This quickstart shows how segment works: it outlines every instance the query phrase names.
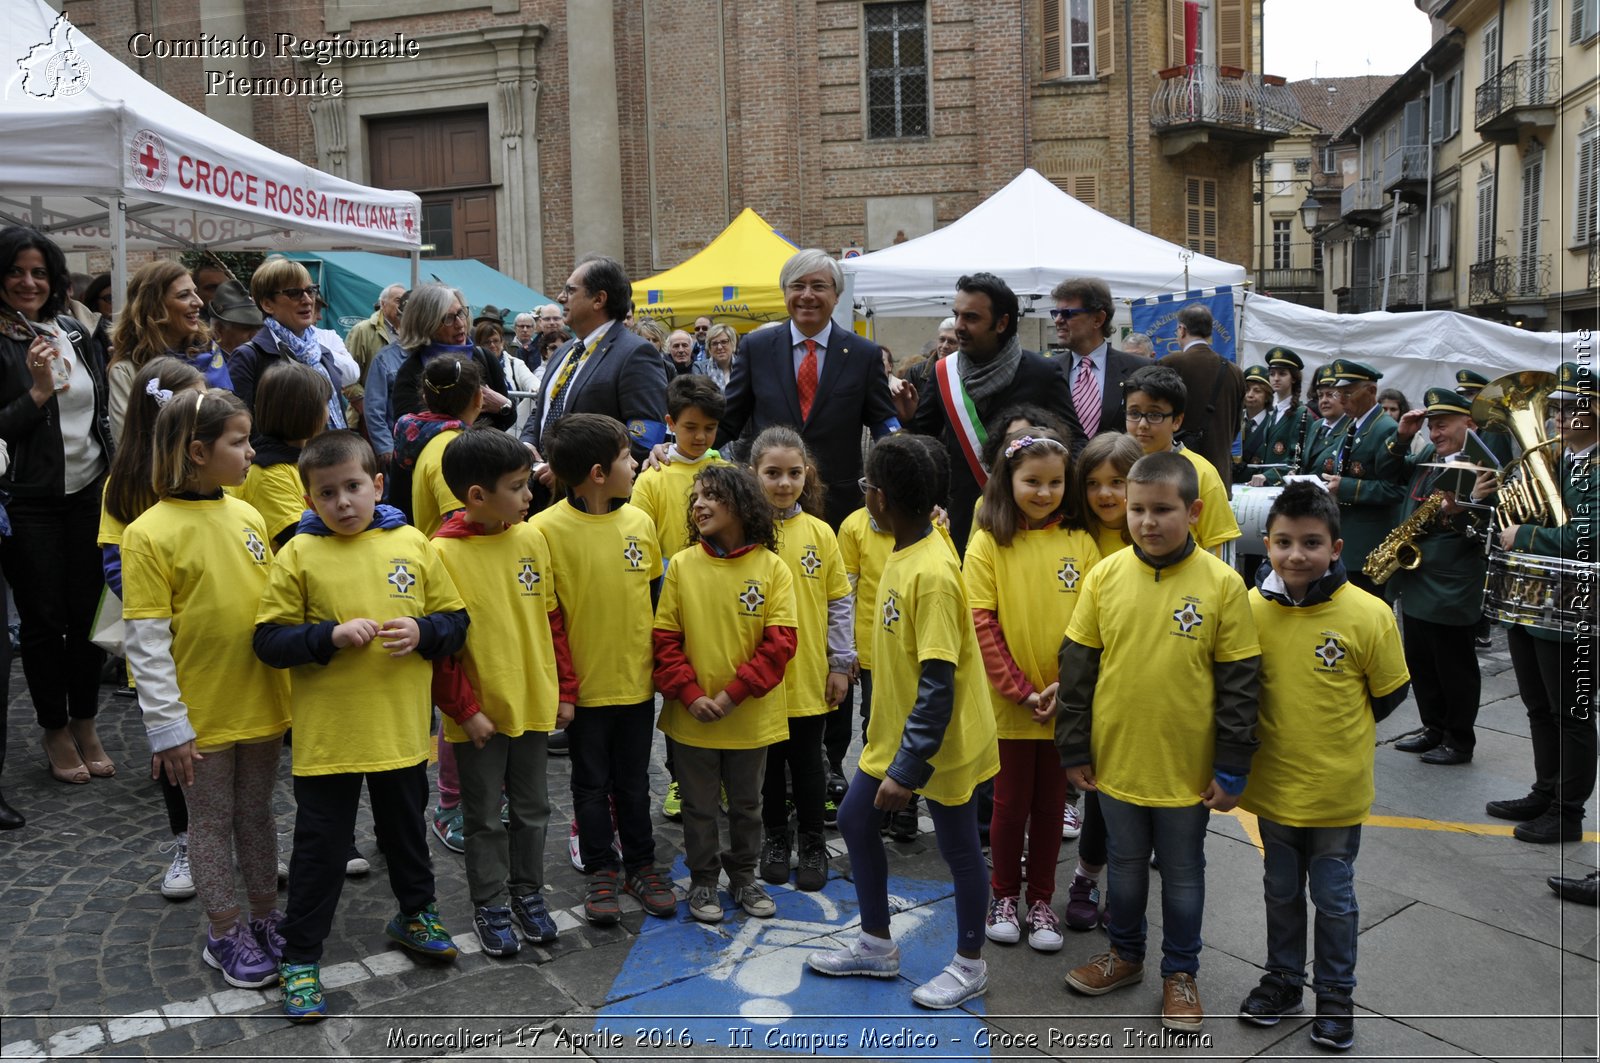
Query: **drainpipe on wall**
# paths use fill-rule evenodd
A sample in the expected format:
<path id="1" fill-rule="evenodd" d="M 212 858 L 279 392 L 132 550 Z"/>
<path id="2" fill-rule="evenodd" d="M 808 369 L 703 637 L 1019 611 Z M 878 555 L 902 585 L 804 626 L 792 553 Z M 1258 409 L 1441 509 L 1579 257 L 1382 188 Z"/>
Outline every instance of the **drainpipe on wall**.
<path id="1" fill-rule="evenodd" d="M 1127 138 L 1128 177 L 1127 185 L 1128 199 L 1128 225 L 1136 228 L 1135 183 L 1134 179 L 1135 151 L 1134 98 L 1133 73 L 1133 33 L 1132 28 L 1133 0 L 1124 0 L 1125 59 L 1124 74 L 1126 82 Z"/>
<path id="2" fill-rule="evenodd" d="M 1433 118 L 1430 112 L 1428 124 L 1427 157 L 1428 173 L 1424 212 L 1422 243 L 1419 255 L 1421 300 L 1421 309 L 1427 310 L 1431 277 L 1431 242 L 1432 208 L 1435 177 L 1435 156 L 1436 146 L 1432 138 Z M 1433 103 L 1436 74 L 1430 68 L 1427 100 L 1431 109 Z"/>

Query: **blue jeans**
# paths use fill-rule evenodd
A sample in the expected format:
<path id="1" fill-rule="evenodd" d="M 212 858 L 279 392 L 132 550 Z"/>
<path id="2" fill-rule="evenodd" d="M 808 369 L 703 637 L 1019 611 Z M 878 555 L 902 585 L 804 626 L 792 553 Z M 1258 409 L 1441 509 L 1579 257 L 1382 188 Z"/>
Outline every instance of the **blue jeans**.
<path id="1" fill-rule="evenodd" d="M 1264 888 L 1268 943 L 1267 970 L 1293 986 L 1303 986 L 1306 957 L 1306 919 L 1305 888 L 1309 878 L 1311 901 L 1315 907 L 1313 989 L 1319 995 L 1349 996 L 1354 989 L 1359 915 L 1354 886 L 1354 864 L 1360 844 L 1360 826 L 1315 828 L 1291 827 L 1261 817 L 1258 822 L 1264 849 Z"/>
<path id="2" fill-rule="evenodd" d="M 1205 890 L 1204 840 L 1210 811 L 1200 804 L 1175 808 L 1143 806 L 1121 801 L 1101 791 L 1099 801 L 1107 833 L 1109 894 L 1106 926 L 1111 945 L 1124 961 L 1143 962 L 1146 946 L 1147 922 L 1145 916 L 1149 886 L 1149 858 L 1153 850 L 1160 863 L 1163 923 L 1161 976 L 1198 972 Z"/>

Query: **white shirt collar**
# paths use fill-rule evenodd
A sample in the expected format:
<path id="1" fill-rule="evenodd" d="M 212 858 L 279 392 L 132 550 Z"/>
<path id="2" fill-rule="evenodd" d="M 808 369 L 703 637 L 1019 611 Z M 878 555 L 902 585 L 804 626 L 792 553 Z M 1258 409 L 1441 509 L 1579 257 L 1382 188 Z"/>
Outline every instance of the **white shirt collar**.
<path id="1" fill-rule="evenodd" d="M 1569 449 L 1565 450 L 1566 456 L 1574 460 L 1584 460 L 1591 456 L 1595 450 L 1596 444 L 1592 444 L 1580 451 L 1575 452 Z"/>
<path id="2" fill-rule="evenodd" d="M 1202 344 L 1209 345 L 1209 338 L 1190 337 L 1183 345 L 1182 350 L 1186 350 L 1195 345 Z"/>
<path id="3" fill-rule="evenodd" d="M 1284 396 L 1281 400 L 1275 401 L 1273 408 L 1274 411 L 1281 414 L 1287 411 L 1291 405 L 1294 396 Z"/>
<path id="4" fill-rule="evenodd" d="M 1087 355 L 1079 355 L 1074 352 L 1073 368 L 1075 369 L 1079 360 L 1086 360 L 1091 362 L 1096 371 L 1102 370 L 1107 361 L 1108 341 L 1103 341 Z"/>
<path id="5" fill-rule="evenodd" d="M 598 342 L 615 323 L 614 321 L 608 320 L 599 327 L 583 338 L 582 346 L 587 349 L 590 345 Z"/>
<path id="6" fill-rule="evenodd" d="M 815 336 L 807 337 L 801 333 L 792 320 L 789 322 L 791 337 L 791 348 L 801 346 L 808 338 L 816 341 L 818 347 L 824 351 L 828 348 L 831 337 L 832 323 L 831 319 Z"/>

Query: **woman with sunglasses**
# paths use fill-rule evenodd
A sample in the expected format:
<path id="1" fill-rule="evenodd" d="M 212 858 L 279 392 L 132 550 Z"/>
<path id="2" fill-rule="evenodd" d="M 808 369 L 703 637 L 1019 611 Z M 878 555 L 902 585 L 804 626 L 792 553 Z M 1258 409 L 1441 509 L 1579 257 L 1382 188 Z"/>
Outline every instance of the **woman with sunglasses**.
<path id="1" fill-rule="evenodd" d="M 235 394 L 252 410 L 257 380 L 269 365 L 281 358 L 300 362 L 317 370 L 328 380 L 330 389 L 328 430 L 348 427 L 340 398 L 341 377 L 333 353 L 320 343 L 313 328 L 319 312 L 318 303 L 319 290 L 301 263 L 276 256 L 265 261 L 250 278 L 251 297 L 264 316 L 263 326 L 252 339 L 234 351 L 227 365 Z"/>
<path id="2" fill-rule="evenodd" d="M 0 563 L 14 594 L 21 623 L 23 668 L 52 776 L 63 783 L 83 784 L 116 771 L 95 730 L 104 653 L 88 639 L 104 584 L 97 536 L 103 480 L 114 450 L 108 420 L 104 353 L 87 326 L 71 317 L 67 307 L 70 279 L 64 256 L 54 243 L 33 229 L 10 226 L 0 232 L 0 434 L 9 451 L 10 464 L 0 479 L 11 527 L 0 543 Z"/>
<path id="3" fill-rule="evenodd" d="M 484 403 L 480 421 L 503 431 L 515 424 L 516 412 L 508 397 L 504 372 L 498 360 L 473 343 L 469 335 L 470 309 L 462 292 L 442 284 L 422 284 L 410 294 L 398 328 L 398 343 L 408 356 L 397 370 L 388 395 L 388 416 L 392 425 L 403 415 L 421 413 L 425 408 L 421 392 L 422 370 L 426 364 L 441 355 L 451 354 L 474 360 L 482 371 Z"/>

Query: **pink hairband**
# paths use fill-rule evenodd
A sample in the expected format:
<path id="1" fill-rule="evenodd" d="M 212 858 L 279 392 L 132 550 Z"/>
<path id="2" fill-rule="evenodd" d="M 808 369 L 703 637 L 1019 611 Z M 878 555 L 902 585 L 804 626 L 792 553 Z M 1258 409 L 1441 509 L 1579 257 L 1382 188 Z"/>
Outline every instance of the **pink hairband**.
<path id="1" fill-rule="evenodd" d="M 1066 453 L 1067 447 L 1059 441 L 1048 437 L 1034 437 L 1025 435 L 1014 440 L 1005 447 L 1003 455 L 1005 460 L 1009 460 L 1018 452 L 1037 444 L 1043 444 Z"/>

